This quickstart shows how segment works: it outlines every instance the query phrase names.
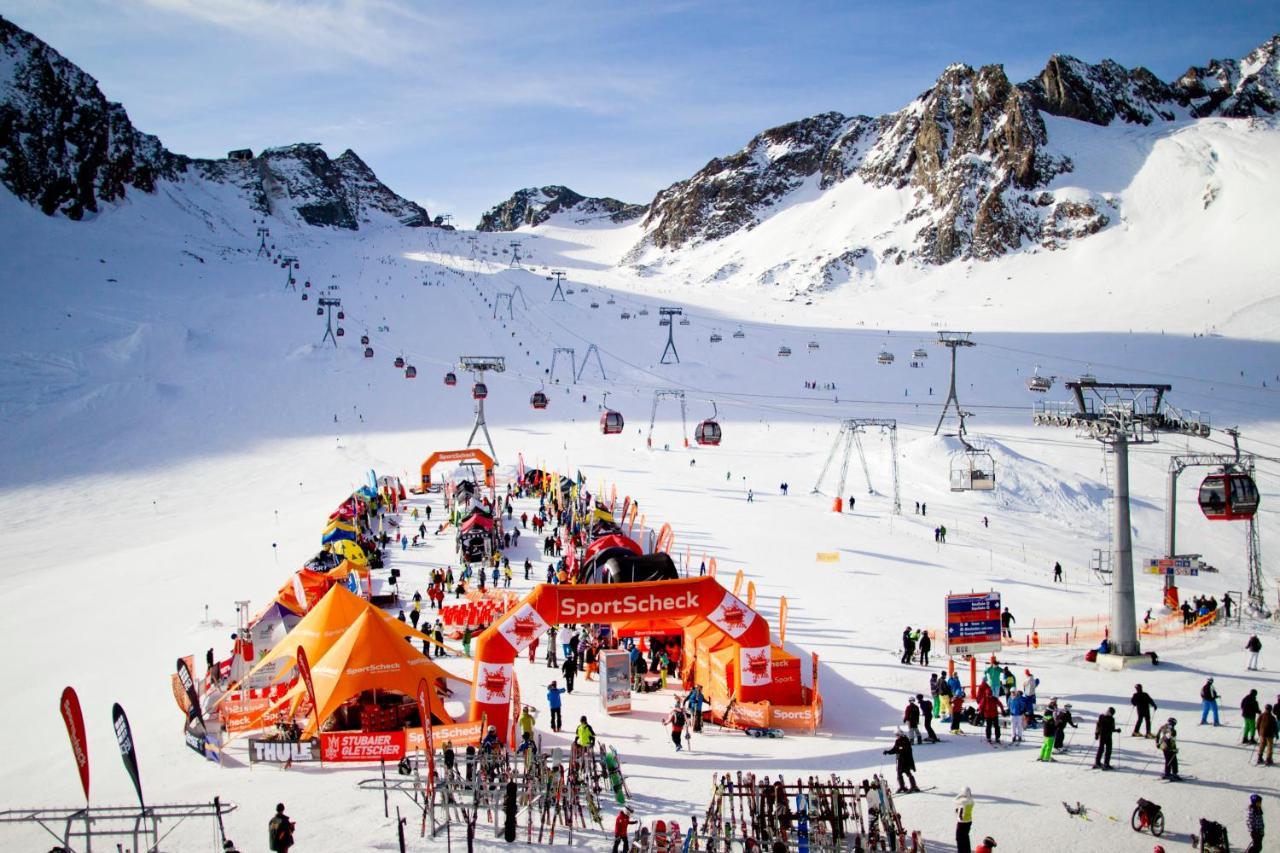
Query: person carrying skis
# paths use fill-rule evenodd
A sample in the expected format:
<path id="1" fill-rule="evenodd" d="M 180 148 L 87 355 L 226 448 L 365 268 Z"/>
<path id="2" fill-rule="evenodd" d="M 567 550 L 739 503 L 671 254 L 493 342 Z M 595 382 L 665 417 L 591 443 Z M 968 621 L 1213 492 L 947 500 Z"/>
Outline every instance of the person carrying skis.
<path id="1" fill-rule="evenodd" d="M 278 803 L 276 807 L 276 813 L 270 821 L 268 826 L 269 836 L 269 850 L 275 853 L 287 853 L 294 844 L 293 834 L 297 825 L 291 820 L 285 812 L 285 807 L 283 803 Z"/>
<path id="2" fill-rule="evenodd" d="M 1201 690 L 1200 695 L 1202 702 L 1202 717 L 1199 725 L 1206 725 L 1208 717 L 1211 711 L 1213 716 L 1213 726 L 1220 726 L 1218 703 L 1219 695 L 1214 685 L 1214 679 L 1209 677 Z"/>
<path id="3" fill-rule="evenodd" d="M 1112 740 L 1116 729 L 1115 708 L 1110 706 L 1105 714 L 1100 716 L 1095 726 L 1095 740 L 1099 742 L 1093 767 L 1099 769 L 1111 770 Z"/>
<path id="4" fill-rule="evenodd" d="M 1256 737 L 1257 729 L 1257 718 L 1261 710 L 1257 695 L 1257 689 L 1252 689 L 1241 702 L 1241 714 L 1244 721 L 1244 728 L 1241 744 L 1254 744 L 1258 741 Z"/>
<path id="5" fill-rule="evenodd" d="M 902 721 L 907 725 L 908 738 L 918 745 L 923 742 L 919 727 L 921 712 L 914 698 L 909 698 L 908 702 L 905 708 Z"/>
<path id="6" fill-rule="evenodd" d="M 619 811 L 615 821 L 612 853 L 618 853 L 621 847 L 621 853 L 628 853 L 630 848 L 629 835 L 629 827 L 632 821 L 633 813 L 632 807 L 628 806 Z"/>
<path id="7" fill-rule="evenodd" d="M 1262 807 L 1262 799 L 1259 794 L 1255 793 L 1250 796 L 1250 802 L 1246 812 L 1246 827 L 1250 835 L 1250 845 L 1244 853 L 1261 853 L 1265 828 Z"/>
<path id="8" fill-rule="evenodd" d="M 954 798 L 955 812 L 957 817 L 956 834 L 956 845 L 957 853 L 971 853 L 970 833 L 975 802 L 973 798 L 969 787 L 965 787 L 960 794 Z"/>
<path id="9" fill-rule="evenodd" d="M 686 702 L 694 733 L 700 733 L 702 729 L 702 711 L 705 700 L 703 692 L 699 684 L 695 684 L 688 696 Z"/>
<path id="10" fill-rule="evenodd" d="M 1164 755 L 1164 771 L 1161 778 L 1177 782 L 1180 778 L 1178 771 L 1176 728 L 1176 719 L 1171 717 L 1166 724 L 1160 727 L 1156 734 L 1156 746 Z"/>
<path id="11" fill-rule="evenodd" d="M 677 700 L 677 704 L 672 709 L 668 715 L 664 718 L 663 723 L 670 726 L 671 739 L 674 744 L 677 751 L 682 751 L 682 736 L 686 721 L 684 710 Z"/>
<path id="12" fill-rule="evenodd" d="M 917 694 L 916 703 L 920 711 L 921 721 L 927 734 L 927 740 L 931 743 L 937 743 L 939 740 L 932 728 L 931 723 L 933 715 L 932 705 L 925 700 L 922 694 Z"/>
<path id="13" fill-rule="evenodd" d="M 547 697 L 550 714 L 550 727 L 553 732 L 560 732 L 562 727 L 562 695 L 565 691 L 564 688 L 559 688 L 556 681 L 553 680 L 547 688 Z"/>
<path id="14" fill-rule="evenodd" d="M 1052 755 L 1057 730 L 1055 717 L 1052 709 L 1047 708 L 1044 713 L 1042 724 L 1043 734 L 1044 738 L 1040 755 L 1037 761 L 1048 762 L 1054 762 Z"/>
<path id="15" fill-rule="evenodd" d="M 914 777 L 915 764 L 911 742 L 899 728 L 894 744 L 890 749 L 882 752 L 887 755 L 891 754 L 896 755 L 896 772 L 898 784 L 897 793 L 919 792 L 919 788 Z M 904 775 L 910 782 L 910 790 L 905 786 Z"/>
<path id="16" fill-rule="evenodd" d="M 1136 684 L 1131 700 L 1131 705 L 1137 710 L 1137 719 L 1133 729 L 1132 736 L 1139 736 L 1139 731 L 1145 721 L 1146 727 L 1146 738 L 1152 737 L 1151 728 L 1151 711 L 1158 708 L 1157 704 L 1143 689 L 1142 684 Z"/>
<path id="17" fill-rule="evenodd" d="M 1255 634 L 1250 637 L 1246 644 L 1245 648 L 1250 654 L 1247 669 L 1255 671 L 1259 669 L 1258 664 L 1258 660 L 1262 645 L 1259 637 Z"/>

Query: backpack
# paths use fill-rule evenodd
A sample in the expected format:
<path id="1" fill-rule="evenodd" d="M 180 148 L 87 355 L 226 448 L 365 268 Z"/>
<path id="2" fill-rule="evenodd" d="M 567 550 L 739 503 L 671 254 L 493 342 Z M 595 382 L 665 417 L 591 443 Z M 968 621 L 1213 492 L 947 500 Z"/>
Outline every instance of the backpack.
<path id="1" fill-rule="evenodd" d="M 1212 685 L 1206 683 L 1202 688 L 1200 695 L 1202 699 L 1208 701 L 1214 699 Z"/>
<path id="2" fill-rule="evenodd" d="M 290 821 L 281 815 L 277 815 L 269 822 L 269 849 L 273 851 L 286 851 L 293 844 L 292 829 Z"/>

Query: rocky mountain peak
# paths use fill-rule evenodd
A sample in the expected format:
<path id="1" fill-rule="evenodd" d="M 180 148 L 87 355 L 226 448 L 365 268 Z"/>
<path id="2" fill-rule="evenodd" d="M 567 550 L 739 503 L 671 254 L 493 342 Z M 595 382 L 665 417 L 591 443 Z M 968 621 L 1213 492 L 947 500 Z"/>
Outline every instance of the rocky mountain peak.
<path id="1" fill-rule="evenodd" d="M 553 215 L 562 212 L 572 214 L 576 222 L 583 224 L 595 220 L 606 219 L 617 224 L 636 219 L 645 213 L 646 206 L 625 203 L 613 198 L 585 197 L 565 186 L 549 185 L 518 190 L 510 198 L 486 212 L 477 226 L 477 230 L 489 232 L 513 231 L 523 226 L 536 226 L 546 221 Z"/>

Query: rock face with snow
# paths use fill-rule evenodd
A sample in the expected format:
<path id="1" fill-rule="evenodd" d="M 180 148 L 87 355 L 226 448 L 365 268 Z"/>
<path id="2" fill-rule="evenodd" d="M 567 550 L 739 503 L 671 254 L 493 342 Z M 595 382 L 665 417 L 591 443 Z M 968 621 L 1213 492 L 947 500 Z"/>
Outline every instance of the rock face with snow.
<path id="1" fill-rule="evenodd" d="M 477 230 L 488 232 L 513 231 L 523 226 L 535 226 L 541 224 L 557 213 L 567 213 L 580 225 L 603 219 L 616 223 L 624 223 L 642 216 L 646 210 L 645 206 L 625 203 L 612 198 L 585 197 L 564 186 L 552 185 L 518 190 L 510 198 L 486 212 L 477 226 Z"/>
<path id="2" fill-rule="evenodd" d="M 205 180 L 229 183 L 241 189 L 246 202 L 256 211 L 269 216 L 297 217 L 306 224 L 356 229 L 379 213 L 407 225 L 428 225 L 427 211 L 394 193 L 350 150 L 332 161 L 317 144 L 301 144 L 267 150 L 249 160 L 194 160 L 168 151 L 156 137 L 136 130 L 122 105 L 106 100 L 95 80 L 36 37 L 0 17 L 0 182 L 17 196 L 50 215 L 60 214 L 77 220 L 100 211 L 102 205 L 123 199 L 129 191 L 155 192 L 162 181 Z"/>
<path id="3" fill-rule="evenodd" d="M 1035 79 L 1014 85 L 1000 66 L 950 65 L 932 86 L 901 111 L 876 118 L 825 113 L 764 131 L 733 155 L 714 159 L 696 174 L 659 192 L 647 210 L 642 241 L 628 256 L 629 261 L 652 261 L 651 250 L 683 250 L 753 228 L 785 207 L 808 183 L 822 193 L 849 179 L 910 192 L 911 205 L 897 222 L 884 222 L 882 231 L 905 226 L 911 242 L 881 249 L 880 262 L 942 264 L 955 259 L 991 259 L 1028 245 L 1056 248 L 1106 227 L 1116 215 L 1110 199 L 1061 197 L 1043 190 L 1055 177 L 1075 169 L 1071 159 L 1047 152 L 1049 138 L 1041 113 L 1103 125 L 1121 122 L 1144 125 L 1203 116 L 1234 117 L 1272 115 L 1280 108 L 1280 39 L 1277 35 L 1241 61 L 1215 61 L 1204 68 L 1192 68 L 1175 83 L 1165 83 L 1145 68 L 1128 69 L 1110 60 L 1093 65 L 1068 56 L 1053 56 Z M 819 260 L 816 268 L 825 281 L 866 251 L 863 247 Z M 830 217 L 840 217 L 839 206 L 832 206 Z"/>

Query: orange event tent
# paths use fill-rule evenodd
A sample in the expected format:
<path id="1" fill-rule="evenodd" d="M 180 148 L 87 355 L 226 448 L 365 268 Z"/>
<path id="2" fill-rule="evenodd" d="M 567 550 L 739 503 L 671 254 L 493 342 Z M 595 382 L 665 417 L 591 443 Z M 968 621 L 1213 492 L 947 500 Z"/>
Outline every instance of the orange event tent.
<path id="1" fill-rule="evenodd" d="M 317 720 L 326 720 L 346 701 L 366 691 L 385 690 L 411 697 L 416 695 L 419 682 L 424 678 L 435 687 L 454 677 L 405 642 L 400 632 L 371 610 L 366 610 L 311 668 L 317 713 L 310 717 L 302 734 L 305 739 L 314 736 L 317 730 Z M 445 710 L 436 690 L 428 693 L 431 715 L 442 723 L 453 723 L 453 719 Z M 306 696 L 306 685 L 300 680 L 278 704 L 296 708 Z"/>

